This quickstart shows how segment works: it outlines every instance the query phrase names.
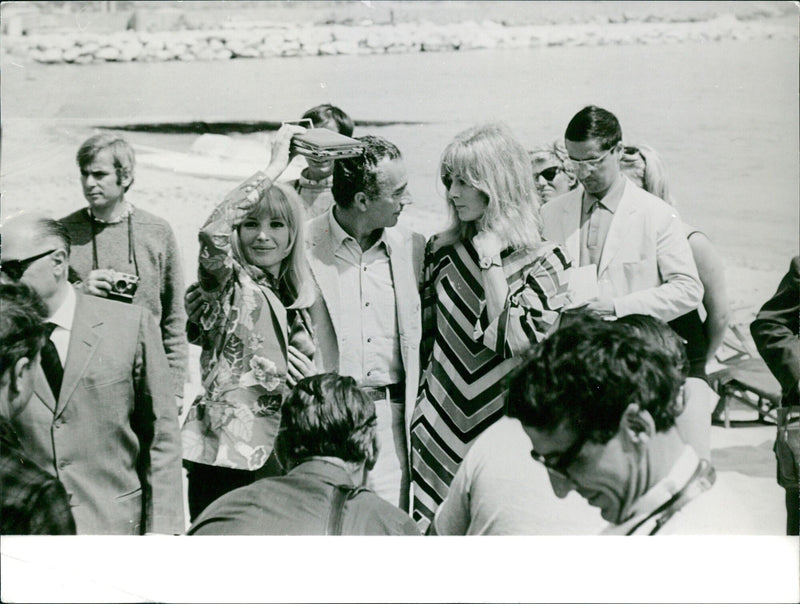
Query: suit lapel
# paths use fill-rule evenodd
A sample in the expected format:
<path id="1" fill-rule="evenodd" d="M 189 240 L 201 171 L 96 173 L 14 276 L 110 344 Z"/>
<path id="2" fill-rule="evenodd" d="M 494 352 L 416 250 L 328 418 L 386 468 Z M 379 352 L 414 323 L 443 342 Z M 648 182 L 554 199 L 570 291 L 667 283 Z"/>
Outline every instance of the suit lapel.
<path id="1" fill-rule="evenodd" d="M 410 247 L 412 240 L 405 241 L 390 229 L 386 229 L 387 240 L 391 247 L 390 262 L 394 284 L 398 330 L 402 342 L 409 329 L 408 321 L 413 315 L 415 303 L 413 294 L 417 287 L 416 279 L 413 273 L 413 266 Z M 405 346 L 400 347 L 405 358 Z M 404 364 L 408 363 L 404 357 Z"/>
<path id="2" fill-rule="evenodd" d="M 39 364 L 36 370 L 34 377 L 33 392 L 51 412 L 55 413 L 56 409 L 57 403 L 48 383 L 43 370 Z"/>
<path id="3" fill-rule="evenodd" d="M 338 322 L 340 316 L 339 275 L 334 260 L 334 252 L 331 235 L 328 230 L 329 213 L 325 213 L 312 222 L 309 258 L 311 269 L 321 293 L 335 332 L 340 333 Z"/>
<path id="4" fill-rule="evenodd" d="M 579 187 L 570 194 L 574 196 L 563 205 L 563 218 L 560 224 L 563 231 L 563 239 L 565 247 L 569 255 L 572 260 L 573 266 L 579 266 L 580 260 L 580 228 L 582 197 L 583 191 L 582 187 Z"/>
<path id="5" fill-rule="evenodd" d="M 91 302 L 82 294 L 77 294 L 75 314 L 71 330 L 67 358 L 65 365 L 62 386 L 56 409 L 56 417 L 60 416 L 68 404 L 78 382 L 83 375 L 96 349 L 100 339 L 99 329 L 103 324 L 103 319 L 94 312 L 91 306 Z"/>
<path id="6" fill-rule="evenodd" d="M 616 212 L 611 222 L 601 254 L 598 270 L 598 276 L 603 273 L 620 250 L 628 234 L 631 217 L 636 213 L 636 204 L 631 198 L 631 194 L 633 187 L 626 182 L 622 197 Z"/>

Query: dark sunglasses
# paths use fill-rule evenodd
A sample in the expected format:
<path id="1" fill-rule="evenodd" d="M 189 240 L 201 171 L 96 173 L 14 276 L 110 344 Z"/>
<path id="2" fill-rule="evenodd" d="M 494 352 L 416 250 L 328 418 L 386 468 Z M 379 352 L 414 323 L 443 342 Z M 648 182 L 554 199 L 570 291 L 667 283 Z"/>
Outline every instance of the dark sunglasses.
<path id="1" fill-rule="evenodd" d="M 562 453 L 543 455 L 534 450 L 530 452 L 532 458 L 536 461 L 544 465 L 548 470 L 557 474 L 567 479 L 571 480 L 567 470 L 573 463 L 588 439 L 588 434 L 575 440 L 569 448 Z"/>
<path id="2" fill-rule="evenodd" d="M 34 262 L 55 252 L 56 248 L 25 259 L 17 260 L 0 260 L 0 271 L 13 281 L 18 281 L 29 267 Z"/>
<path id="3" fill-rule="evenodd" d="M 541 171 L 535 174 L 534 176 L 536 181 L 541 175 L 547 182 L 552 182 L 561 170 L 558 166 L 552 166 Z"/>

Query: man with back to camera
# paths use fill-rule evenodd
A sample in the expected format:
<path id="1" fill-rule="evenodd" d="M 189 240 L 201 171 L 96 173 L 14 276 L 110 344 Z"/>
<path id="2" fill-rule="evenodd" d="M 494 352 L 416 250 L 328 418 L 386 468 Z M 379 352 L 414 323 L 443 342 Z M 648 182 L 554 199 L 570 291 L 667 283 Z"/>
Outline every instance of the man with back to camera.
<path id="1" fill-rule="evenodd" d="M 135 154 L 126 140 L 114 134 L 104 133 L 93 136 L 82 143 L 75 157 L 80 168 L 82 189 L 88 205 L 61 219 L 72 240 L 71 266 L 83 284 L 84 293 L 126 301 L 144 307 L 152 313 L 160 329 L 162 342 L 173 373 L 175 394 L 182 400 L 187 367 L 188 349 L 185 330 L 184 289 L 184 274 L 175 236 L 169 224 L 163 219 L 132 205 L 125 197 L 134 180 Z M 113 285 L 127 282 L 119 274 L 129 275 L 134 278 L 123 298 L 118 297 L 119 289 Z"/>
<path id="2" fill-rule="evenodd" d="M 553 490 L 561 498 L 574 489 L 593 506 L 599 508 L 603 519 L 610 523 L 603 534 L 624 535 L 681 534 L 777 534 L 778 523 L 763 520 L 761 510 L 754 513 L 741 502 L 739 480 L 735 471 L 717 474 L 707 460 L 700 459 L 692 447 L 684 442 L 675 426 L 675 417 L 683 409 L 679 396 L 687 368 L 674 365 L 669 354 L 631 329 L 582 312 L 533 349 L 512 378 L 508 396 L 508 414 L 519 419 L 532 444 L 531 456 L 547 468 Z"/>
<path id="3" fill-rule="evenodd" d="M 68 232 L 59 221 L 26 213 L 7 220 L 2 229 L 2 283 L 20 281 L 38 292 L 47 307 L 49 336 L 42 353 L 42 366 L 35 371 L 32 400 L 13 420 L 14 429 L 31 457 L 66 486 L 79 534 L 106 534 L 181 533 L 184 529 L 180 438 L 169 367 L 152 314 L 143 308 L 78 293 L 68 282 L 70 243 Z"/>
<path id="4" fill-rule="evenodd" d="M 798 535 L 800 527 L 800 327 L 800 255 L 791 259 L 789 270 L 782 279 L 775 294 L 763 305 L 751 325 L 750 330 L 759 353 L 781 386 L 782 398 L 778 412 L 777 438 L 773 449 L 776 455 L 778 483 L 785 489 L 785 501 L 787 516 L 786 535 Z"/>
<path id="5" fill-rule="evenodd" d="M 698 307 L 703 292 L 691 251 L 674 208 L 634 185 L 620 173 L 620 158 L 623 151 L 622 132 L 617 118 L 607 110 L 588 105 L 573 117 L 566 129 L 565 140 L 570 165 L 582 186 L 541 206 L 544 238 L 564 245 L 577 267 L 590 267 L 592 282 L 596 278 L 597 294 L 585 304 L 589 310 L 608 317 L 618 317 L 630 314 L 648 314 L 668 322 Z"/>
<path id="6" fill-rule="evenodd" d="M 45 319 L 48 313 L 42 301 L 32 289 L 20 283 L 2 283 L 0 287 L 0 409 L 0 520 L 0 534 L 48 535 L 75 534 L 76 530 L 66 491 L 59 481 L 36 464 L 25 452 L 11 422 L 28 404 L 32 395 L 34 374 L 39 370 L 40 354 L 45 338 Z"/>
<path id="7" fill-rule="evenodd" d="M 399 148 L 377 135 L 358 138 L 365 148 L 364 154 L 358 158 L 339 159 L 334 162 L 332 189 L 335 203 L 328 211 L 309 222 L 309 261 L 318 289 L 317 300 L 311 309 L 317 347 L 314 363 L 320 372 L 333 372 L 353 377 L 376 404 L 380 453 L 374 470 L 370 473 L 367 485 L 379 495 L 405 511 L 409 506 L 409 429 L 419 382 L 419 344 L 421 336 L 420 302 L 418 288 L 425 243 L 423 236 L 396 225 L 404 206 L 411 202 L 408 190 L 406 169 Z"/>
<path id="8" fill-rule="evenodd" d="M 280 427 L 275 441 L 276 453 L 287 474 L 283 476 L 262 479 L 224 495 L 203 511 L 189 531 L 191 535 L 418 535 L 416 526 L 409 516 L 363 487 L 364 476 L 374 465 L 378 454 L 375 405 L 351 378 L 330 374 L 321 374 L 300 380 L 282 406 Z"/>

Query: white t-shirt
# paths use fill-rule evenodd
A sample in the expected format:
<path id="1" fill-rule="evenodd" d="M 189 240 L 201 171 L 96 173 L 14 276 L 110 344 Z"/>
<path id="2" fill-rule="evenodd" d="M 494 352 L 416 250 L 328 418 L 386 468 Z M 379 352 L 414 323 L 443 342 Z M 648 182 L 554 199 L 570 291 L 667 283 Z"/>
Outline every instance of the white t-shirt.
<path id="1" fill-rule="evenodd" d="M 434 521 L 436 533 L 442 535 L 596 535 L 606 526 L 597 509 L 593 508 L 574 491 L 564 499 L 558 498 L 553 491 L 545 467 L 530 457 L 531 443 L 518 420 L 503 417 L 477 438 L 464 459 L 452 483 L 447 497 L 438 509 Z"/>

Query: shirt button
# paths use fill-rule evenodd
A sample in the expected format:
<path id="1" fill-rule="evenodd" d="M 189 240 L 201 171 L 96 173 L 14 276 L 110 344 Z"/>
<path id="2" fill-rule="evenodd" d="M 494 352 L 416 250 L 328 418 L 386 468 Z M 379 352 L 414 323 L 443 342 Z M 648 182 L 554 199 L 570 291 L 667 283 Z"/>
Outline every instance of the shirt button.
<path id="1" fill-rule="evenodd" d="M 370 302 L 366 302 L 365 305 L 365 307 L 369 307 L 370 306 Z"/>
<path id="2" fill-rule="evenodd" d="M 371 343 L 372 339 L 373 338 L 369 337 L 367 339 L 367 343 Z"/>
<path id="3" fill-rule="evenodd" d="M 366 375 L 368 376 L 366 377 L 368 377 L 372 375 L 372 371 L 368 371 Z"/>
<path id="4" fill-rule="evenodd" d="M 367 266 L 363 266 L 363 271 L 367 271 Z"/>

